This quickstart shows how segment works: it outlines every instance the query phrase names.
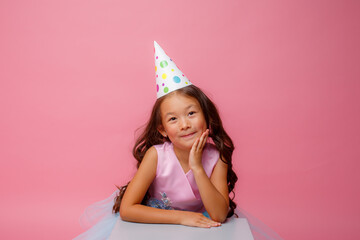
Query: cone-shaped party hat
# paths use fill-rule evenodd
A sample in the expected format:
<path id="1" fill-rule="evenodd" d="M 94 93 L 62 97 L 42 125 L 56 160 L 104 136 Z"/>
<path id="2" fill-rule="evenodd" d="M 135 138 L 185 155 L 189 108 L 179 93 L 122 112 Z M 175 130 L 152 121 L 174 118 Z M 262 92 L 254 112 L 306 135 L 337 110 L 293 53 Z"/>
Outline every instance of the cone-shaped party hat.
<path id="1" fill-rule="evenodd" d="M 191 85 L 191 83 L 183 73 L 179 69 L 170 57 L 168 57 L 164 51 L 156 41 L 154 41 L 155 55 L 155 72 L 157 88 L 157 99 L 169 93 L 181 88 Z"/>

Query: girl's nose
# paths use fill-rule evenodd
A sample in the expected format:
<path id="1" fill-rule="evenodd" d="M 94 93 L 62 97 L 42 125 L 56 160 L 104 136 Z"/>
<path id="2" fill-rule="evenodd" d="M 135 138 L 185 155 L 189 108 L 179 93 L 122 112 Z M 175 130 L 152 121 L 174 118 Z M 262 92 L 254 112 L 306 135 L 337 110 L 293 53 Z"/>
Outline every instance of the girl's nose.
<path id="1" fill-rule="evenodd" d="M 190 127 L 190 123 L 187 119 L 183 119 L 180 124 L 180 126 L 181 130 L 188 129 Z"/>

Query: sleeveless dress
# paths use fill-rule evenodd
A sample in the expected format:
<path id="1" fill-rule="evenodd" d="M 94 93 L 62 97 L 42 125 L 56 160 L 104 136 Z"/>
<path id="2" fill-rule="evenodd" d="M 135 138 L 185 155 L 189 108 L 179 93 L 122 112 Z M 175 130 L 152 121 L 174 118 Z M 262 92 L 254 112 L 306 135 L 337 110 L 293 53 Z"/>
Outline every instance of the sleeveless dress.
<path id="1" fill-rule="evenodd" d="M 152 198 L 146 202 L 148 206 L 169 209 L 184 210 L 196 212 L 205 212 L 205 211 L 197 185 L 193 174 L 190 169 L 186 174 L 183 170 L 174 152 L 172 143 L 166 142 L 164 144 L 153 146 L 157 149 L 158 159 L 156 174 L 155 178 L 149 189 L 149 193 Z M 202 164 L 208 177 L 210 177 L 213 170 L 219 158 L 219 153 L 213 145 L 207 144 L 203 151 L 202 160 Z"/>
<path id="2" fill-rule="evenodd" d="M 171 142 L 164 142 L 166 143 L 154 146 L 157 151 L 158 159 L 155 178 L 149 188 L 150 199 L 147 200 L 146 205 L 154 208 L 182 210 L 200 212 L 209 217 L 203 205 L 199 191 L 193 174 L 190 169 L 186 174 L 183 170 L 176 156 Z M 82 228 L 89 229 L 72 240 L 104 240 L 108 239 L 119 217 L 119 213 L 113 215 L 112 209 L 116 195 L 118 194 L 119 190 L 116 190 L 111 196 L 86 208 L 84 213 L 80 218 L 80 223 Z M 236 212 L 239 217 L 247 218 L 251 230 L 255 240 L 281 240 L 281 237 L 254 217 L 242 210 Z M 213 144 L 206 144 L 202 157 L 202 163 L 206 174 L 209 178 L 219 158 L 219 153 Z"/>

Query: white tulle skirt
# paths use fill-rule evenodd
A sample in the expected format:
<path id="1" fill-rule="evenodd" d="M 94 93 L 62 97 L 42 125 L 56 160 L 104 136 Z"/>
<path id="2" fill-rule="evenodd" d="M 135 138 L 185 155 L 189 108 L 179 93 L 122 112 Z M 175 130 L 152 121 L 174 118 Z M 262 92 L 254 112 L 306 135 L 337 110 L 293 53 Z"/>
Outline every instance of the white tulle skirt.
<path id="1" fill-rule="evenodd" d="M 119 217 L 119 213 L 113 214 L 112 212 L 112 208 L 114 204 L 114 199 L 120 191 L 116 190 L 112 195 L 105 199 L 101 201 L 95 203 L 86 208 L 84 212 L 80 218 L 80 224 L 86 231 L 74 238 L 73 240 L 107 240 L 110 236 L 113 229 Z M 279 235 L 266 225 L 256 218 L 242 209 L 241 210 L 238 206 L 235 212 L 240 218 L 246 218 L 249 224 L 252 233 L 255 240 L 283 240 Z"/>

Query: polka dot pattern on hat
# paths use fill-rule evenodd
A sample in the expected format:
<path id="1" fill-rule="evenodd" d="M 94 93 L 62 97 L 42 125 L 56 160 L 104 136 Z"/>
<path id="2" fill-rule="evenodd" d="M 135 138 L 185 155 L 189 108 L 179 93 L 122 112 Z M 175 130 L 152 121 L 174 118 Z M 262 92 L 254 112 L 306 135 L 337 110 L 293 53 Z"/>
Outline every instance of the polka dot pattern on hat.
<path id="1" fill-rule="evenodd" d="M 157 42 L 154 42 L 155 69 L 156 74 L 157 92 L 157 99 L 171 92 L 184 87 L 188 86 L 192 84 L 182 72 L 176 65 L 172 59 L 167 55 Z"/>

